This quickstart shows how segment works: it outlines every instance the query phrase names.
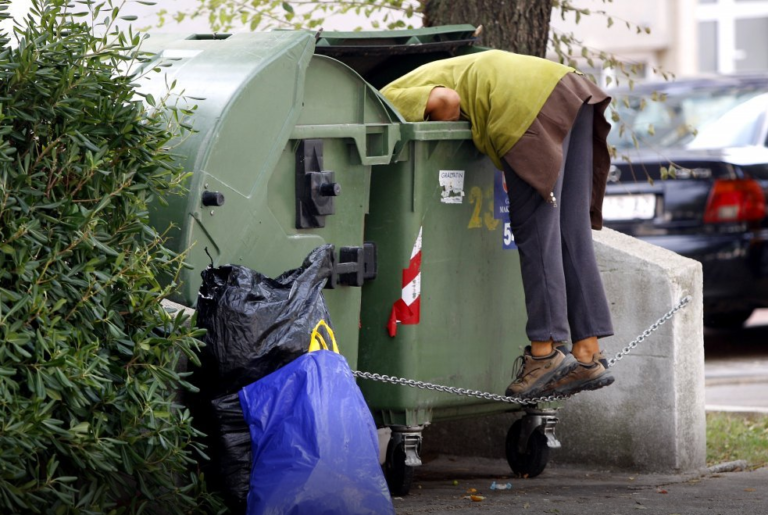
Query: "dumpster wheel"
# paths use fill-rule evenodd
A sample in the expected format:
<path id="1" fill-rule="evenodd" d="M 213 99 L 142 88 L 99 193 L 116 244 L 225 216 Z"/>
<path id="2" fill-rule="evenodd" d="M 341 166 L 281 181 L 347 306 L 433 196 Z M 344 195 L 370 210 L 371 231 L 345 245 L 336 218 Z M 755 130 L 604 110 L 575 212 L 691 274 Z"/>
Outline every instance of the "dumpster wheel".
<path id="1" fill-rule="evenodd" d="M 421 432 L 423 427 L 392 426 L 392 437 L 389 442 L 384 467 L 385 477 L 392 496 L 403 496 L 408 495 L 412 484 L 415 467 L 421 465 L 419 454 L 421 447 Z"/>
<path id="2" fill-rule="evenodd" d="M 390 492 L 392 496 L 403 496 L 408 495 L 413 481 L 414 468 L 405 464 L 405 453 L 403 443 L 395 444 L 394 441 L 390 441 L 385 466 L 385 476 Z"/>
<path id="3" fill-rule="evenodd" d="M 537 476 L 543 472 L 547 465 L 549 460 L 549 448 L 546 435 L 538 431 L 533 431 L 530 435 L 524 452 L 521 452 L 519 443 L 522 437 L 523 422 L 522 419 L 514 422 L 508 432 L 506 440 L 506 456 L 508 463 L 516 476 L 523 477 L 532 478 Z"/>

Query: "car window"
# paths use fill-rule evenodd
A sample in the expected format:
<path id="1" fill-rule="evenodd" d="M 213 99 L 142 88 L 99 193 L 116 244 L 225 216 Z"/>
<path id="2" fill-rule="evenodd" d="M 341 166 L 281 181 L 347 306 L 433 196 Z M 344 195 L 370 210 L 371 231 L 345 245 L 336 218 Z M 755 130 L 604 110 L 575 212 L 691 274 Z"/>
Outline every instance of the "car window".
<path id="1" fill-rule="evenodd" d="M 629 107 L 623 104 L 620 94 L 616 109 L 621 118 L 619 122 L 611 121 L 614 126 L 609 136 L 609 142 L 620 150 L 634 148 L 633 132 L 641 147 L 660 149 L 685 146 L 695 139 L 695 130 L 701 132 L 716 123 L 720 117 L 735 107 L 766 91 L 753 88 L 718 88 L 693 90 L 683 89 L 668 93 L 665 101 L 651 99 L 649 93 L 644 98 L 636 92 L 628 99 Z M 625 125 L 624 133 L 620 135 L 619 127 L 621 123 Z M 649 134 L 649 128 L 652 124 L 654 134 Z M 644 108 L 640 110 L 641 104 L 645 104 Z"/>
<path id="2" fill-rule="evenodd" d="M 751 177 L 758 179 L 764 180 L 768 179 L 768 164 L 757 164 L 753 165 L 741 166 L 742 171 Z"/>
<path id="3" fill-rule="evenodd" d="M 721 116 L 713 123 L 706 124 L 686 147 L 694 149 L 734 147 L 761 144 L 759 137 L 765 118 L 766 109 L 768 109 L 768 94 L 761 94 L 742 103 L 731 109 Z"/>

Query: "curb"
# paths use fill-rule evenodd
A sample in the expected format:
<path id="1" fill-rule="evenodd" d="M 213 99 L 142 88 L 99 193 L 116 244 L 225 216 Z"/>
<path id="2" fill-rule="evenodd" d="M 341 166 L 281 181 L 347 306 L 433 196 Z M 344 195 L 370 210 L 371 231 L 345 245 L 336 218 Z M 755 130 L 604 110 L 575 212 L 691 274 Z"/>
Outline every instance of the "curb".
<path id="1" fill-rule="evenodd" d="M 768 415 L 768 408 L 762 407 L 731 406 L 728 405 L 705 405 L 705 412 L 719 412 L 735 414 L 746 416 L 763 416 Z"/>

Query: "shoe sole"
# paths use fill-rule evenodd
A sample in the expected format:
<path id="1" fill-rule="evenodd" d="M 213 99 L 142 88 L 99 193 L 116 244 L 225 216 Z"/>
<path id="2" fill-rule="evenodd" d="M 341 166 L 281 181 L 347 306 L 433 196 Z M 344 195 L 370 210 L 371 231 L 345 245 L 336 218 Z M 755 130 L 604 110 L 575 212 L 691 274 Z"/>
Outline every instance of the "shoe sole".
<path id="1" fill-rule="evenodd" d="M 615 379 L 607 370 L 603 375 L 584 382 L 576 382 L 568 384 L 561 388 L 552 390 L 548 395 L 561 396 L 570 396 L 583 391 L 593 391 L 610 385 L 614 383 Z"/>
<path id="2" fill-rule="evenodd" d="M 558 368 L 554 370 L 547 375 L 543 376 L 526 392 L 516 393 L 508 389 L 504 392 L 507 397 L 517 397 L 523 399 L 528 399 L 534 397 L 539 396 L 541 392 L 545 391 L 547 385 L 558 381 L 575 369 L 579 364 L 577 360 L 570 354 L 568 354 Z"/>

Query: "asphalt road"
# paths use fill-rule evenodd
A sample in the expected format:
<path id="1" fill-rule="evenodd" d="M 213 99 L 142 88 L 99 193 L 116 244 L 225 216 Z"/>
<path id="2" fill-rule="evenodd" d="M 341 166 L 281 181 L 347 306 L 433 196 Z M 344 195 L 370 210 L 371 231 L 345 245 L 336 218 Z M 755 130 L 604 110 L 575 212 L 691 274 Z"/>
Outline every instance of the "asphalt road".
<path id="1" fill-rule="evenodd" d="M 768 309 L 762 309 L 755 312 L 742 329 L 730 331 L 705 329 L 705 359 L 706 405 L 708 410 L 731 411 L 756 411 L 768 414 Z"/>

